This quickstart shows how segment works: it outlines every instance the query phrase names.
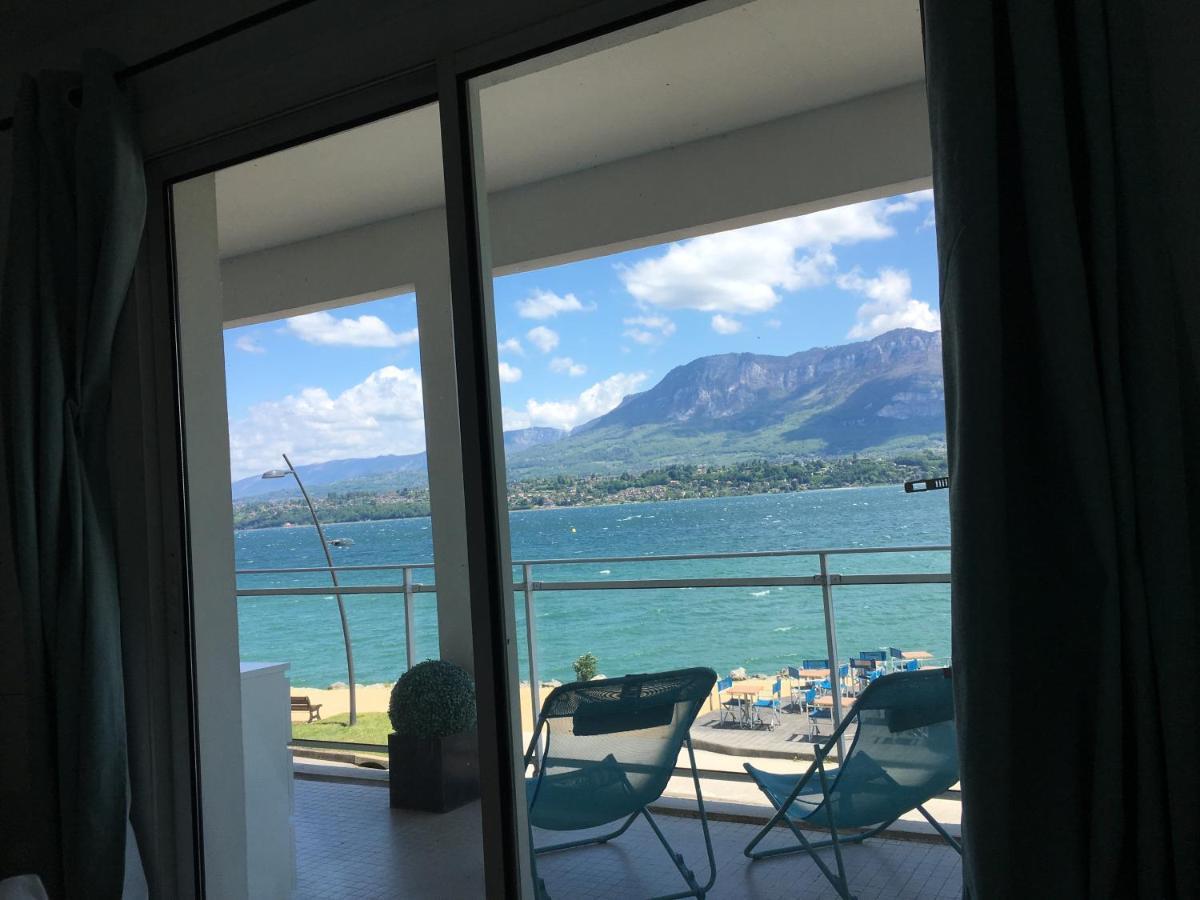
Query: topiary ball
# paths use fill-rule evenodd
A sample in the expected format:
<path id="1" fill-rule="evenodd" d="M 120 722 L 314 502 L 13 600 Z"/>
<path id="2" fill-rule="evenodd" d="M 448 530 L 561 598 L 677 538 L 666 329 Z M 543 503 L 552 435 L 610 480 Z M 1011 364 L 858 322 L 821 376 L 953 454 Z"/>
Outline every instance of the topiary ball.
<path id="1" fill-rule="evenodd" d="M 471 677 L 461 666 L 442 660 L 426 660 L 414 666 L 401 676 L 392 690 L 388 713 L 394 733 L 422 738 L 442 737 L 472 730 L 476 727 L 476 691 Z"/>

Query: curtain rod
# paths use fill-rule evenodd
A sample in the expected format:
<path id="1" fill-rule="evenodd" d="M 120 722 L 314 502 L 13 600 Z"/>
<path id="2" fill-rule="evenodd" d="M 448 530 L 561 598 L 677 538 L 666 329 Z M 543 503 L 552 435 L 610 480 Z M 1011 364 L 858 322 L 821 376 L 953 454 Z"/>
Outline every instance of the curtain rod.
<path id="1" fill-rule="evenodd" d="M 117 71 L 114 75 L 115 80 L 120 82 L 176 60 L 310 4 L 317 0 L 288 0 L 251 15 Z M 0 119 L 0 132 L 10 130 L 14 124 L 12 116 Z"/>

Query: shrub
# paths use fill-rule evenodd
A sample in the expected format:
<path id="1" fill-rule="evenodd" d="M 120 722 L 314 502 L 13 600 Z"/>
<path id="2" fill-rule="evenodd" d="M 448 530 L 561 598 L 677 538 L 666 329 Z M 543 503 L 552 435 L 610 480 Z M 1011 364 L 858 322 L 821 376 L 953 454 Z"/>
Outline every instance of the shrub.
<path id="1" fill-rule="evenodd" d="M 399 734 L 423 738 L 441 737 L 472 730 L 476 724 L 476 692 L 471 676 L 458 665 L 443 660 L 426 660 L 414 666 L 401 676 L 392 690 L 388 713 L 394 731 Z"/>
<path id="2" fill-rule="evenodd" d="M 572 665 L 578 681 L 589 681 L 596 675 L 598 667 L 598 660 L 592 652 L 587 652 L 576 659 Z"/>

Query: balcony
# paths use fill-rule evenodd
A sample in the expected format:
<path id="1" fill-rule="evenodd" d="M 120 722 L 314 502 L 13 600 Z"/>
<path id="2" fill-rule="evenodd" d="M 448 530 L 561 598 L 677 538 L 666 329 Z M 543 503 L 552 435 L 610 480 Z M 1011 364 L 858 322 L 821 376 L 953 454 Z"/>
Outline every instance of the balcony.
<path id="1" fill-rule="evenodd" d="M 668 591 L 684 609 L 710 608 L 712 594 L 785 587 L 812 614 L 811 633 L 787 635 L 797 658 L 811 654 L 846 662 L 838 637 L 838 605 L 853 605 L 854 591 L 869 587 L 878 598 L 915 587 L 948 584 L 945 545 L 528 560 L 514 563 L 523 682 L 521 693 L 523 727 L 528 735 L 543 695 L 539 650 L 562 624 L 539 606 L 558 605 L 560 613 L 616 591 Z M 408 894 L 431 896 L 470 896 L 480 884 L 477 805 L 439 817 L 389 810 L 385 774 L 344 764 L 386 750 L 380 745 L 294 739 L 298 771 L 295 794 L 297 897 L 328 895 L 351 891 L 363 896 Z M 770 809 L 741 767 L 744 761 L 780 771 L 803 770 L 822 735 L 827 738 L 841 717 L 838 701 L 815 737 L 807 714 L 784 707 L 774 728 L 740 728 L 721 723 L 715 695 L 692 729 L 706 804 L 710 810 L 719 875 L 712 897 L 836 896 L 813 863 L 802 855 L 751 863 L 741 852 Z M 859 896 L 958 897 L 962 886 L 959 856 L 943 844 L 934 842 L 931 828 L 914 812 L 891 827 L 888 836 L 847 850 L 851 882 Z M 646 896 L 676 889 L 675 874 L 641 822 L 628 835 L 607 845 L 547 855 L 539 860 L 539 869 L 554 896 L 585 896 L 603 886 L 604 895 Z M 438 587 L 421 577 L 432 573 L 431 563 L 337 567 L 350 613 L 359 598 L 395 599 L 396 647 L 403 643 L 408 663 L 417 660 L 422 609 Z M 703 870 L 704 850 L 694 816 L 694 794 L 684 758 L 656 810 L 668 835 L 694 867 Z M 239 597 L 331 596 L 326 567 L 241 569 Z M 962 810 L 957 789 L 929 802 L 932 813 L 958 836 Z M 827 688 L 836 700 L 853 691 L 853 680 L 834 678 Z M 683 648 L 701 664 L 711 648 Z M 948 645 L 944 635 L 928 635 L 935 651 Z M 581 572 L 606 572 L 604 579 L 580 577 Z M 763 628 L 765 623 L 749 621 L 746 628 Z M 849 646 L 860 647 L 862 629 Z"/>
<path id="2" fill-rule="evenodd" d="M 474 804 L 441 816 L 390 810 L 385 781 L 378 786 L 298 779 L 295 784 L 296 899 L 307 900 L 339 896 L 457 898 L 479 896 L 483 865 L 478 842 L 479 809 Z M 642 821 L 619 840 L 603 845 L 539 856 L 539 871 L 553 897 L 646 897 L 678 890 L 678 876 Z M 943 844 L 909 838 L 905 840 L 878 839 L 844 849 L 850 886 L 859 898 L 918 898 L 936 900 L 961 897 L 961 861 L 955 852 Z M 718 875 L 709 897 L 735 900 L 773 900 L 777 898 L 836 898 L 836 892 L 803 853 L 751 863 L 741 851 L 759 827 L 746 821 L 711 820 Z M 672 844 L 703 873 L 704 849 L 696 819 L 668 814 L 657 818 Z M 535 843 L 549 842 L 549 837 L 535 833 Z"/>

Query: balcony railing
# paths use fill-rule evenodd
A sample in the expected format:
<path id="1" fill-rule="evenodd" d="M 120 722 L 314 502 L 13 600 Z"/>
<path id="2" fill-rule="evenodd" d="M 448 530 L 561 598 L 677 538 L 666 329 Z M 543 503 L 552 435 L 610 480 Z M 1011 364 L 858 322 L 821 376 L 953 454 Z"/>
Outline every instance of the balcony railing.
<path id="1" fill-rule="evenodd" d="M 536 600 L 540 593 L 711 588 L 819 587 L 821 591 L 826 651 L 835 668 L 839 655 L 834 597 L 836 587 L 856 585 L 898 585 L 949 584 L 950 572 L 868 572 L 842 573 L 834 571 L 831 562 L 855 556 L 946 553 L 950 548 L 945 545 L 836 548 L 628 556 L 582 557 L 514 561 L 514 592 L 523 597 L 531 712 L 535 723 L 541 705 L 536 618 Z M 539 568 L 677 562 L 702 562 L 769 559 L 808 559 L 816 563 L 817 572 L 803 575 L 751 575 L 739 577 L 704 576 L 677 578 L 609 578 L 602 580 L 537 580 Z M 401 572 L 400 584 L 341 584 L 335 590 L 342 595 L 402 594 L 407 667 L 416 659 L 413 599 L 416 594 L 437 592 L 436 584 L 413 579 L 416 573 L 432 572 L 433 563 L 401 563 L 334 567 L 338 573 Z M 238 587 L 237 597 L 329 596 L 335 592 L 331 586 L 291 586 L 283 587 Z M 330 573 L 330 566 L 240 569 L 238 576 L 288 575 Z M 832 712 L 835 728 L 842 721 L 841 679 L 831 678 Z M 343 743 L 304 741 L 310 745 L 351 746 Z M 366 750 L 370 745 L 354 745 Z"/>

